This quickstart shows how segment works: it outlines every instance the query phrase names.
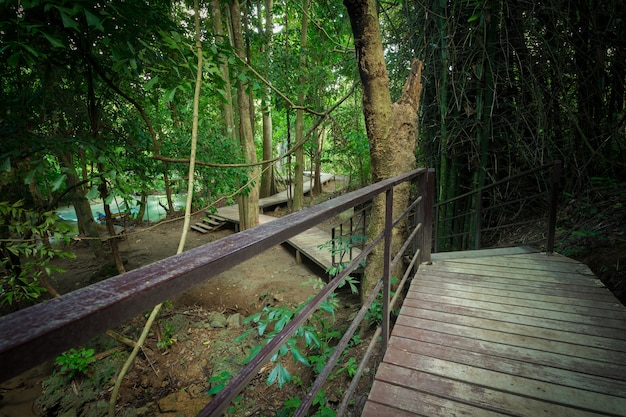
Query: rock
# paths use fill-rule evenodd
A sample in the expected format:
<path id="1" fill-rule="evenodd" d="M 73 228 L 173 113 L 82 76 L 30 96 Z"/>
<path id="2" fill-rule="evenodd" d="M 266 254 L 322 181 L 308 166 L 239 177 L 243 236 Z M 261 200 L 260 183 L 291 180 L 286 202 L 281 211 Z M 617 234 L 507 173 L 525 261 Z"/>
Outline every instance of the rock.
<path id="1" fill-rule="evenodd" d="M 226 325 L 229 328 L 241 328 L 242 318 L 241 314 L 237 313 L 230 315 L 227 320 Z"/>
<path id="2" fill-rule="evenodd" d="M 207 320 L 211 327 L 216 328 L 223 328 L 226 326 L 227 320 L 223 313 L 215 312 L 210 312 L 208 315 Z"/>

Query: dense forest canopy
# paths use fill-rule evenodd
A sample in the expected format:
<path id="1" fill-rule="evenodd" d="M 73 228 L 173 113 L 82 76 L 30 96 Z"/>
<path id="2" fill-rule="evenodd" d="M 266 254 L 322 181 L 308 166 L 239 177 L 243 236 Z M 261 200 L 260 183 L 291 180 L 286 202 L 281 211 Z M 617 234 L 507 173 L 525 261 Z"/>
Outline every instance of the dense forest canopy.
<path id="1" fill-rule="evenodd" d="M 100 233 L 87 204 L 96 197 L 109 204 L 115 197 L 144 204 L 149 193 L 162 192 L 168 196 L 168 210 L 174 210 L 171 194 L 185 190 L 196 63 L 191 4 L 166 0 L 128 1 L 2 0 L 0 8 L 0 199 L 10 206 L 21 202 L 23 210 L 3 210 L 0 234 L 3 263 L 8 275 L 26 273 L 12 267 L 10 238 L 29 239 L 59 205 L 73 204 L 76 209 L 81 233 L 95 237 Z M 589 1 L 402 0 L 377 3 L 393 101 L 399 97 L 414 58 L 423 61 L 423 89 L 415 154 L 419 165 L 436 167 L 440 201 L 558 158 L 565 162 L 564 188 L 571 194 L 583 193 L 590 182 L 626 180 L 626 91 L 626 5 L 623 0 Z M 275 190 L 277 182 L 301 182 L 303 171 L 347 174 L 355 187 L 371 181 L 370 155 L 363 114 L 354 42 L 346 9 L 340 1 L 250 1 L 232 2 L 209 0 L 201 2 L 203 70 L 194 207 L 203 210 L 221 200 L 249 194 L 251 188 L 260 186 L 261 197 Z M 292 208 L 299 209 L 303 203 L 297 187 Z M 258 161 L 261 167 L 256 175 L 249 162 Z M 252 137 L 241 128 L 249 120 Z M 245 151 L 252 144 L 255 158 Z"/>

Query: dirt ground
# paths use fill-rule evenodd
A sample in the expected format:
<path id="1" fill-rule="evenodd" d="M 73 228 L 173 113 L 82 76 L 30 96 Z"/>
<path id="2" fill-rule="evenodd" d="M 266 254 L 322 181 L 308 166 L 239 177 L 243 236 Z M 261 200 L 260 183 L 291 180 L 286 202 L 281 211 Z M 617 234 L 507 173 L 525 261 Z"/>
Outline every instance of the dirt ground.
<path id="1" fill-rule="evenodd" d="M 233 376 L 240 370 L 252 348 L 260 343 L 258 338 L 249 337 L 241 341 L 236 340 L 248 326 L 242 324 L 244 318 L 269 306 L 284 305 L 295 307 L 317 292 L 315 285 L 323 273 L 306 262 L 298 264 L 290 249 L 279 245 L 170 300 L 160 315 L 141 352 L 123 383 L 118 402 L 117 415 L 194 416 L 211 400 L 207 393 L 211 386 L 209 379 L 224 372 Z M 115 374 L 130 350 L 109 337 L 101 336 L 86 344 L 102 357 L 87 377 L 68 380 L 66 376 L 56 374 L 59 368 L 48 363 L 0 386 L 0 416 L 21 417 L 40 415 L 56 416 L 73 410 L 71 415 L 100 416 L 106 414 L 106 408 Z M 183 223 L 182 218 L 164 220 L 158 225 L 129 227 L 131 233 L 118 244 L 127 271 L 176 254 Z M 282 408 L 285 400 L 293 396 L 303 397 L 303 385 L 309 386 L 310 372 L 289 359 L 280 362 L 294 375 L 304 382 L 281 389 L 264 383 L 273 366 L 266 366 L 232 408 L 231 415 L 272 415 Z M 117 274 L 113 261 L 96 262 L 85 241 L 74 241 L 70 249 L 78 256 L 57 263 L 68 272 L 50 278 L 50 284 L 62 294 Z M 186 250 L 217 240 L 234 232 L 227 225 L 206 235 L 191 230 L 187 236 Z M 336 326 L 343 327 L 342 319 L 347 319 L 357 308 L 358 298 L 346 293 L 338 307 Z M 137 317 L 113 331 L 136 341 L 145 321 L 144 317 Z M 331 182 L 325 186 L 324 199 L 337 192 L 341 185 Z M 350 382 L 339 374 L 329 384 L 337 386 Z M 342 400 L 336 394 L 341 388 L 330 388 L 328 397 L 333 401 Z M 196 213 L 192 219 L 192 223 L 201 221 L 205 213 Z M 158 346 L 165 337 L 173 343 L 167 347 Z M 350 355 L 356 355 L 365 348 L 357 345 Z M 366 394 L 357 395 L 357 403 L 363 403 Z"/>

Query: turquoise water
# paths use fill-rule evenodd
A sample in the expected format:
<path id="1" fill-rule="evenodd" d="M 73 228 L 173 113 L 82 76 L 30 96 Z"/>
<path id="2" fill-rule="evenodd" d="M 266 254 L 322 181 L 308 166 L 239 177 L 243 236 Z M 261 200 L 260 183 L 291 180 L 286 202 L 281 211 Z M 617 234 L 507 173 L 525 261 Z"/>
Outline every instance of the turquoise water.
<path id="1" fill-rule="evenodd" d="M 165 210 L 159 205 L 159 201 L 165 206 L 167 206 L 167 199 L 165 195 L 152 195 L 148 197 L 147 206 L 143 220 L 149 222 L 157 222 L 165 218 L 166 214 Z M 122 199 L 116 198 L 110 203 L 110 208 L 112 213 L 125 212 L 130 211 L 132 215 L 138 213 L 139 209 L 136 201 L 128 209 L 125 203 Z M 73 206 L 64 206 L 56 209 L 57 214 L 68 224 L 77 224 L 77 219 Z M 92 200 L 90 203 L 92 212 L 94 219 L 98 220 L 99 215 L 104 215 L 104 207 L 101 200 Z M 180 210 L 184 208 L 186 195 L 181 194 L 173 196 L 175 209 Z"/>

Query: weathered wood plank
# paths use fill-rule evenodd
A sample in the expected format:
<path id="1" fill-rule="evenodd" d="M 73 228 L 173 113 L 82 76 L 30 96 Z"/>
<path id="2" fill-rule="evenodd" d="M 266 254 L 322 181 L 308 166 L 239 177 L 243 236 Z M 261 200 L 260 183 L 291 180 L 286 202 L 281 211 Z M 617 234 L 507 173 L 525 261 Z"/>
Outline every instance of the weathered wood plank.
<path id="1" fill-rule="evenodd" d="M 585 266 L 561 256 L 520 251 L 511 253 L 500 251 L 476 251 L 468 256 L 433 257 L 433 265 L 422 265 L 412 283 L 395 324 L 387 351 L 379 368 L 363 415 L 443 415 L 490 416 L 494 415 L 539 416 L 584 416 L 599 415 L 626 416 L 626 309 L 618 301 Z"/>
<path id="2" fill-rule="evenodd" d="M 581 264 L 560 262 L 552 261 L 551 258 L 544 255 L 546 259 L 532 259 L 528 257 L 515 256 L 501 257 L 475 258 L 454 259 L 445 262 L 449 265 L 457 265 L 462 264 L 465 268 L 469 265 L 473 266 L 477 266 L 481 268 L 499 268 L 503 267 L 509 269 L 521 269 L 525 272 L 534 271 L 545 271 L 556 272 L 575 273 L 594 276 L 587 266 Z"/>
<path id="3" fill-rule="evenodd" d="M 480 358 L 481 362 L 468 364 L 460 363 L 461 358 L 450 361 L 426 355 L 400 351 L 391 347 L 385 354 L 385 363 L 446 378 L 450 378 L 473 385 L 499 390 L 512 394 L 544 401 L 552 401 L 570 407 L 593 410 L 610 414 L 618 414 L 626 410 L 626 399 L 596 391 L 592 392 L 584 388 L 578 388 L 562 385 L 555 381 L 546 382 L 541 379 L 555 377 L 539 367 L 535 367 L 535 376 L 524 376 L 526 370 L 520 365 L 507 367 L 503 359 L 498 367 L 498 372 L 489 368 L 498 363 L 485 357 Z"/>
<path id="4" fill-rule="evenodd" d="M 459 297 L 453 293 L 449 292 L 444 295 L 436 295 L 422 291 L 423 287 L 417 286 L 407 294 L 404 304 L 416 308 L 422 307 L 422 303 L 437 303 L 453 305 L 464 307 L 473 307 L 498 312 L 550 319 L 610 328 L 626 330 L 626 318 L 616 312 L 615 319 L 596 315 L 597 310 L 592 308 L 579 308 L 565 304 L 555 305 L 551 303 L 532 302 L 534 300 L 523 300 L 513 299 L 517 303 L 509 303 L 497 297 L 493 297 L 488 301 L 482 300 L 477 297 L 472 299 Z M 607 310 L 598 310 L 602 312 Z"/>
<path id="5" fill-rule="evenodd" d="M 540 327 L 533 325 L 502 321 L 493 318 L 475 317 L 453 313 L 403 306 L 400 314 L 410 317 L 424 318 L 437 321 L 462 325 L 479 329 L 495 329 L 501 332 L 525 336 L 530 336 L 568 343 L 594 347 L 621 352 L 626 352 L 626 340 L 621 340 L 581 333 L 576 333 L 569 331 L 547 327 Z M 537 324 L 545 324 L 538 321 Z"/>
<path id="6" fill-rule="evenodd" d="M 396 322 L 398 324 L 419 329 L 425 329 L 468 338 L 506 344 L 519 347 L 531 347 L 538 350 L 577 357 L 619 364 L 626 364 L 626 353 L 602 348 L 558 341 L 535 336 L 532 331 L 528 334 L 520 334 L 500 331 L 454 323 L 449 323 L 420 317 L 408 316 L 401 313 Z"/>
<path id="7" fill-rule="evenodd" d="M 435 282 L 431 285 L 428 285 L 429 291 L 434 292 L 438 290 L 440 295 L 447 291 L 456 291 L 465 292 L 471 294 L 478 294 L 489 295 L 499 297 L 506 297 L 522 299 L 533 299 L 537 301 L 550 302 L 558 304 L 568 304 L 591 307 L 602 308 L 620 311 L 620 305 L 608 290 L 606 295 L 590 294 L 586 297 L 580 297 L 578 292 L 567 293 L 563 292 L 562 296 L 558 296 L 559 293 L 546 288 L 547 295 L 541 295 L 543 291 L 534 289 L 518 288 L 513 290 L 493 288 L 486 286 L 479 286 L 469 283 Z M 420 284 L 426 287 L 426 279 Z"/>
<path id="8" fill-rule="evenodd" d="M 393 365 L 383 362 L 379 367 L 377 374 L 377 380 L 408 388 L 412 391 L 423 392 L 466 404 L 472 407 L 480 408 L 503 415 L 531 416 L 536 417 L 570 417 L 574 416 L 587 417 L 599 415 L 587 409 L 581 409 L 549 401 L 544 401 L 530 397 L 518 395 L 480 384 L 475 384 L 457 379 L 457 374 L 450 378 L 426 372 L 422 372 L 407 368 Z"/>
<path id="9" fill-rule="evenodd" d="M 516 288 L 522 288 L 522 291 L 526 291 L 528 286 L 532 292 L 532 288 L 556 290 L 556 294 L 560 294 L 572 292 L 576 292 L 606 294 L 606 286 L 599 280 L 587 280 L 579 281 L 564 280 L 556 278 L 543 280 L 535 279 L 524 279 L 496 276 L 488 276 L 476 274 L 465 274 L 453 272 L 436 271 L 424 269 L 420 271 L 420 282 L 429 281 L 459 283 L 467 284 L 471 282 L 471 286 L 485 286 L 490 287 L 496 284 L 496 288 L 505 288 L 506 285 Z"/>
<path id="10" fill-rule="evenodd" d="M 466 259 L 475 257 L 482 258 L 492 256 L 500 256 L 524 254 L 526 255 L 530 254 L 541 253 L 537 250 L 530 247 L 511 247 L 507 248 L 496 248 L 476 250 L 431 253 L 431 259 L 434 261 L 445 261 L 455 259 L 464 258 Z"/>
<path id="11" fill-rule="evenodd" d="M 385 358 L 386 362 L 412 368 L 411 363 L 420 360 L 420 356 L 424 356 L 489 370 L 505 374 L 523 377 L 553 384 L 561 385 L 582 390 L 617 396 L 626 392 L 626 381 L 591 375 L 582 374 L 576 370 L 567 370 L 552 366 L 540 365 L 533 362 L 519 360 L 453 347 L 400 337 L 395 337 L 390 341 L 388 353 Z"/>
<path id="12" fill-rule="evenodd" d="M 454 401 L 450 399 L 414 390 L 410 388 L 394 385 L 387 382 L 376 380 L 373 385 L 370 395 L 370 401 L 367 402 L 362 414 L 363 417 L 378 417 L 388 416 L 392 417 L 421 416 L 442 416 L 499 417 L 505 415 L 515 415 L 483 409 L 485 408 Z"/>
<path id="13" fill-rule="evenodd" d="M 445 333 L 440 331 L 428 329 L 423 326 L 412 327 L 396 323 L 392 334 L 404 339 L 408 339 L 481 353 L 488 354 L 493 356 L 532 363 L 539 365 L 555 367 L 561 369 L 579 372 L 585 374 L 621 380 L 626 379 L 626 364 L 622 364 L 611 361 L 605 362 L 595 358 L 572 356 L 580 351 L 576 346 L 572 352 L 567 351 L 551 352 L 541 349 L 543 347 L 530 339 L 523 339 L 524 346 L 509 344 L 512 340 L 505 334 L 499 334 L 501 338 L 490 339 L 480 338 L 484 333 L 477 334 L 469 332 L 471 336 Z M 396 342 L 392 340 L 390 345 Z"/>

